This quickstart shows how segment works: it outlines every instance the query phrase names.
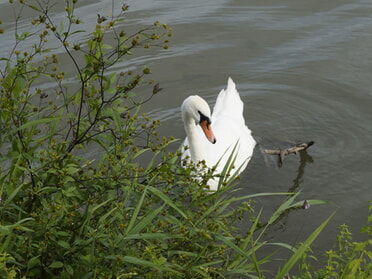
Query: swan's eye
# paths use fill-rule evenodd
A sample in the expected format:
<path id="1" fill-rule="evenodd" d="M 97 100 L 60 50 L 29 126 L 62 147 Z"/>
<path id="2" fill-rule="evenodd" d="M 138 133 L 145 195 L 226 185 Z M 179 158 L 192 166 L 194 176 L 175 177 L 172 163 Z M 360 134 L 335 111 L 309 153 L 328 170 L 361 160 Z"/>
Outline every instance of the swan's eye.
<path id="1" fill-rule="evenodd" d="M 198 112 L 200 116 L 200 119 L 199 124 L 204 121 L 207 121 L 208 124 L 211 124 L 211 122 L 210 118 L 206 116 L 202 113 L 199 111 Z"/>

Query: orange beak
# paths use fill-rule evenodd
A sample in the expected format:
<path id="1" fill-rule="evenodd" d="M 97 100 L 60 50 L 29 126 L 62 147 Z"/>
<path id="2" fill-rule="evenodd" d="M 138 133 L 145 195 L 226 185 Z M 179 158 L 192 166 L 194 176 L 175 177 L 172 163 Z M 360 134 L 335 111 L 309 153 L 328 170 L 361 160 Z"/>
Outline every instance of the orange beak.
<path id="1" fill-rule="evenodd" d="M 216 139 L 214 135 L 211 127 L 207 120 L 202 120 L 204 121 L 200 122 L 200 125 L 207 139 L 213 144 L 217 143 L 216 142 Z"/>

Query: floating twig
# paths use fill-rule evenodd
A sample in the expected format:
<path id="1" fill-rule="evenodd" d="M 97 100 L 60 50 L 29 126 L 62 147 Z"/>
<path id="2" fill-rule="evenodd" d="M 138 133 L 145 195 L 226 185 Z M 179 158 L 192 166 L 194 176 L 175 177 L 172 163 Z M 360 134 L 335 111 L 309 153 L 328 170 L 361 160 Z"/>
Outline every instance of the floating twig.
<path id="1" fill-rule="evenodd" d="M 264 149 L 263 152 L 270 155 L 278 155 L 278 163 L 279 167 L 281 167 L 285 156 L 291 154 L 297 154 L 299 151 L 306 150 L 306 149 L 314 144 L 314 141 L 309 141 L 309 142 L 297 144 L 294 146 L 289 148 L 283 149 L 278 149 L 272 150 L 268 149 Z"/>

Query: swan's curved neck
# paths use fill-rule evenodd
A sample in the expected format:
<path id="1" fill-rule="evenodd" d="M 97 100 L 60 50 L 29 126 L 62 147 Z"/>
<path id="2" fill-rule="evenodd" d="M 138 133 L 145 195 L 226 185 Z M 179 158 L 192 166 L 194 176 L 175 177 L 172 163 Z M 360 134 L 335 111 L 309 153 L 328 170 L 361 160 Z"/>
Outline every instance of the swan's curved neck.
<path id="1" fill-rule="evenodd" d="M 194 120 L 190 117 L 185 117 L 184 121 L 184 125 L 189 144 L 189 148 L 191 159 L 193 162 L 197 162 L 206 159 L 205 156 L 201 141 L 200 136 L 197 129 L 198 128 Z"/>

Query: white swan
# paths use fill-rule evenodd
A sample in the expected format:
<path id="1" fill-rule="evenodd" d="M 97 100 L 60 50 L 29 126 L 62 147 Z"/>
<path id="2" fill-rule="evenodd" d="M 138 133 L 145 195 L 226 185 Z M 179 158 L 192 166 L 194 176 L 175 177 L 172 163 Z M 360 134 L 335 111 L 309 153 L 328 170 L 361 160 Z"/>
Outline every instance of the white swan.
<path id="1" fill-rule="evenodd" d="M 226 90 L 222 89 L 217 98 L 212 114 L 206 101 L 197 95 L 191 96 L 185 99 L 181 107 L 182 117 L 187 137 L 186 138 L 184 144 L 183 158 L 194 163 L 204 160 L 208 168 L 218 165 L 215 174 L 221 173 L 228 160 L 228 158 L 236 145 L 235 153 L 236 157 L 234 164 L 237 174 L 243 171 L 251 158 L 256 143 L 245 123 L 243 115 L 243 108 L 244 104 L 241 100 L 235 84 L 229 77 Z M 209 181 L 208 185 L 211 191 L 216 191 L 218 188 L 218 178 L 214 178 Z"/>

